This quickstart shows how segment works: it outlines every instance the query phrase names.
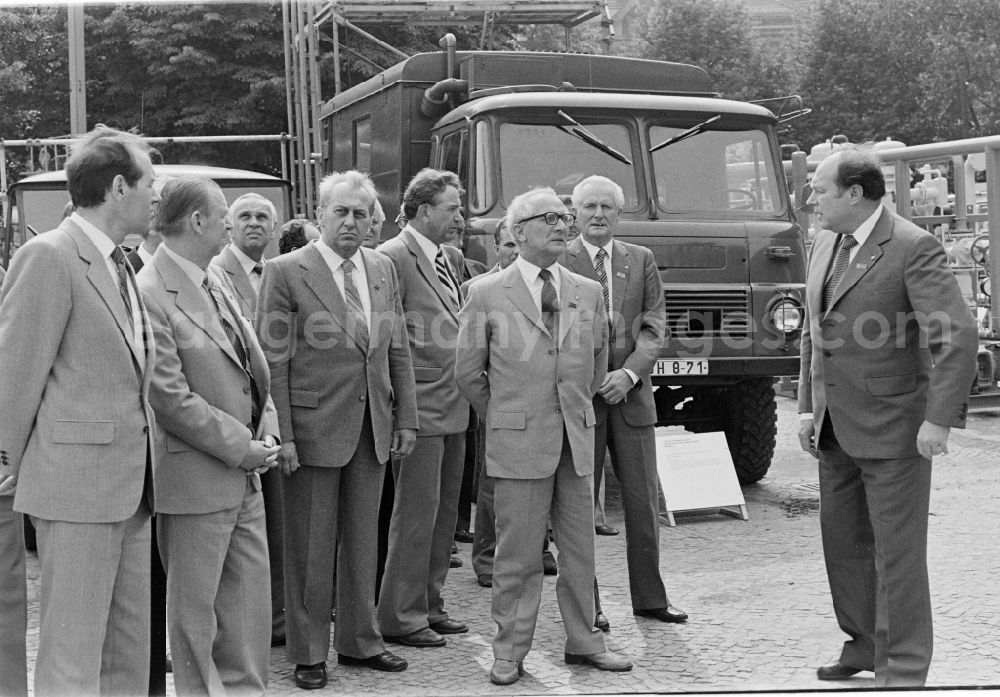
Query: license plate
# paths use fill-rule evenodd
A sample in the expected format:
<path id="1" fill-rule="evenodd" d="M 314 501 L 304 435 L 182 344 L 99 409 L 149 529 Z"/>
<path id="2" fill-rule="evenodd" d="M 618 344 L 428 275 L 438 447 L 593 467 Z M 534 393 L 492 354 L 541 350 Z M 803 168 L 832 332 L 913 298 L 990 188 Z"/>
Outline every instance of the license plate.
<path id="1" fill-rule="evenodd" d="M 661 360 L 656 361 L 651 374 L 654 377 L 695 376 L 709 375 L 709 362 L 706 360 Z"/>

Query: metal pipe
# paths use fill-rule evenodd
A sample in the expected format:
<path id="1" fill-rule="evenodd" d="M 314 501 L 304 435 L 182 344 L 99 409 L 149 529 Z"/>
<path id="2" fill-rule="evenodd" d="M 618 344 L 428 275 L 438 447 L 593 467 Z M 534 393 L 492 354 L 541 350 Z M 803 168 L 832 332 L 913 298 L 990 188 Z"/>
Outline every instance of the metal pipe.
<path id="1" fill-rule="evenodd" d="M 1000 232 L 1000 138 L 997 143 L 985 150 L 987 189 L 987 211 L 991 248 L 989 256 L 990 284 L 990 327 L 992 336 L 996 337 L 1000 332 L 1000 244 L 993 244 Z"/>
<path id="2" fill-rule="evenodd" d="M 965 158 L 960 155 L 955 155 L 951 158 L 954 174 L 954 192 L 955 196 L 952 210 L 955 220 L 955 233 L 962 234 L 970 232 L 968 224 L 968 215 L 966 201 L 966 185 L 964 173 L 964 166 Z"/>

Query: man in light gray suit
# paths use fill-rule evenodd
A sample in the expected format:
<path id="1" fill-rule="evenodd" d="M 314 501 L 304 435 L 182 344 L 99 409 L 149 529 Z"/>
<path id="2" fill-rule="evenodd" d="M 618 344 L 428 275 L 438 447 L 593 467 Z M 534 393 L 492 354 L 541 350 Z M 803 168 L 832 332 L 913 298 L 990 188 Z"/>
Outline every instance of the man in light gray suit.
<path id="1" fill-rule="evenodd" d="M 874 670 L 876 687 L 921 686 L 925 683 L 933 646 L 932 610 L 927 567 L 927 540 L 932 458 L 946 452 L 951 427 L 965 427 L 969 391 L 976 373 L 977 329 L 938 239 L 882 206 L 885 184 L 877 155 L 856 146 L 830 155 L 817 167 L 808 204 L 814 205 L 819 227 L 809 260 L 806 291 L 807 326 L 802 335 L 799 399 L 801 447 L 819 459 L 820 521 L 827 572 L 837 621 L 847 637 L 837 661 L 816 670 L 820 680 L 844 680 L 864 670 Z"/>
<path id="2" fill-rule="evenodd" d="M 159 353 L 149 398 L 165 435 L 154 476 L 157 493 L 158 544 L 167 574 L 168 627 L 175 684 L 178 695 L 234 694 L 263 695 L 267 686 L 270 627 L 270 598 L 267 547 L 259 474 L 276 465 L 278 424 L 269 393 L 269 369 L 251 326 L 239 314 L 234 301 L 208 267 L 211 259 L 228 240 L 230 224 L 223 190 L 211 180 L 193 177 L 173 178 L 165 185 L 156 224 L 164 240 L 137 278 L 148 309 Z"/>
<path id="3" fill-rule="evenodd" d="M 465 435 L 470 413 L 469 403 L 460 395 L 454 380 L 455 343 L 461 297 L 457 271 L 464 265 L 458 249 L 442 244 L 464 226 L 461 202 L 462 190 L 456 174 L 426 168 L 416 174 L 404 193 L 402 208 L 408 221 L 400 234 L 377 248 L 393 262 L 398 278 L 416 384 L 419 430 L 414 451 L 405 459 L 394 461 L 395 498 L 388 536 L 388 552 L 379 600 L 379 627 L 387 641 L 416 647 L 441 647 L 446 643 L 442 635 L 468 632 L 468 626 L 449 617 L 442 598 L 442 589 L 449 569 L 464 462 Z"/>
<path id="4" fill-rule="evenodd" d="M 272 202 L 259 194 L 251 192 L 239 196 L 229 207 L 229 218 L 233 225 L 232 240 L 212 261 L 212 265 L 222 271 L 222 275 L 237 302 L 241 314 L 252 325 L 254 321 L 258 295 L 265 259 L 264 252 L 276 235 L 276 209 Z M 271 643 L 278 646 L 285 641 L 283 581 L 283 552 L 282 513 L 280 472 L 275 468 L 262 473 L 261 478 L 264 501 L 270 569 L 272 618 Z"/>
<path id="5" fill-rule="evenodd" d="M 154 175 L 147 147 L 136 136 L 100 127 L 78 144 L 67 164 L 67 182 L 75 212 L 55 229 L 31 239 L 14 255 L 0 299 L 0 403 L 13 406 L 0 421 L 0 487 L 16 477 L 15 511 L 29 514 L 36 529 L 41 572 L 39 644 L 34 678 L 36 695 L 146 694 L 148 686 L 150 627 L 150 525 L 153 416 L 146 399 L 155 361 L 146 313 L 120 244 L 127 234 L 139 235 L 148 228 Z"/>
<path id="6" fill-rule="evenodd" d="M 0 695 L 7 697 L 27 697 L 27 664 L 26 655 L 27 599 L 23 520 L 23 515 L 14 511 L 13 506 L 16 478 L 0 476 L 0 587 L 3 591 L 0 595 L 0 626 L 3 630 L 0 634 Z M 0 285 L 6 272 L 0 266 Z"/>
<path id="7" fill-rule="evenodd" d="M 610 320 L 610 343 L 608 373 L 593 400 L 597 421 L 595 447 L 595 479 L 602 479 L 606 449 L 610 449 L 612 467 L 621 486 L 625 524 L 630 591 L 633 614 L 666 622 L 685 622 L 688 614 L 670 604 L 659 570 L 659 496 L 655 438 L 656 411 L 650 374 L 662 346 L 666 324 L 664 294 L 657 266 L 650 249 L 613 239 L 625 197 L 620 186 L 604 176 L 590 176 L 578 183 L 573 192 L 573 204 L 581 234 L 567 246 L 565 262 L 568 269 L 600 283 Z"/>
<path id="8" fill-rule="evenodd" d="M 565 250 L 566 227 L 575 220 L 550 188 L 523 193 L 511 202 L 508 216 L 520 248 L 520 257 L 504 271 L 487 276 L 470 287 L 470 295 L 460 315 L 456 376 L 460 388 L 486 422 L 486 471 L 495 481 L 496 544 L 491 615 L 499 627 L 493 645 L 495 660 L 489 679 L 496 684 L 512 684 L 523 671 L 522 661 L 531 646 L 540 598 L 543 573 L 540 553 L 550 514 L 561 566 L 556 592 L 567 635 L 564 660 L 571 664 L 585 664 L 612 671 L 631 670 L 631 661 L 606 650 L 603 634 L 595 628 L 593 481 L 595 416 L 592 401 L 606 374 L 608 328 L 599 285 L 564 269 L 555 262 Z"/>
<path id="9" fill-rule="evenodd" d="M 402 457 L 412 451 L 417 423 L 414 381 L 394 267 L 386 257 L 361 245 L 377 197 L 371 179 L 358 171 L 330 174 L 319 187 L 321 239 L 268 262 L 264 272 L 255 325 L 271 369 L 272 394 L 279 416 L 285 516 L 285 598 L 288 658 L 295 664 L 295 682 L 301 689 L 320 689 L 327 684 L 326 660 L 330 643 L 330 608 L 335 560 L 338 607 L 334 641 L 339 663 L 392 672 L 407 669 L 406 661 L 386 651 L 375 621 L 376 526 L 385 465 L 391 456 Z"/>

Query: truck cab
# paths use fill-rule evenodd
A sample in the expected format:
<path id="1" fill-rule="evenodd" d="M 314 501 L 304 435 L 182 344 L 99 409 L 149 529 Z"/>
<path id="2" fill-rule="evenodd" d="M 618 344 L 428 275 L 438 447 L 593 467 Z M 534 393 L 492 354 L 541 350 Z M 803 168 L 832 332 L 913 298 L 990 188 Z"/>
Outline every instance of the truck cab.
<path id="1" fill-rule="evenodd" d="M 776 136 L 777 116 L 762 106 L 718 98 L 703 70 L 689 65 L 603 56 L 508 52 L 460 52 L 417 55 L 332 99 L 323 109 L 325 170 L 360 169 L 371 172 L 388 219 L 395 215 L 405 183 L 423 166 L 457 172 L 466 190 L 465 206 L 470 237 L 466 253 L 492 264 L 492 234 L 514 196 L 536 186 L 551 186 L 559 194 L 569 194 L 580 180 L 592 174 L 606 175 L 624 188 L 625 200 L 616 237 L 651 249 L 665 288 L 668 337 L 652 375 L 660 425 L 680 424 L 693 431 L 724 430 L 740 481 L 755 482 L 766 474 L 774 448 L 776 414 L 772 384 L 776 376 L 797 375 L 805 267 L 804 237 L 792 214 Z"/>

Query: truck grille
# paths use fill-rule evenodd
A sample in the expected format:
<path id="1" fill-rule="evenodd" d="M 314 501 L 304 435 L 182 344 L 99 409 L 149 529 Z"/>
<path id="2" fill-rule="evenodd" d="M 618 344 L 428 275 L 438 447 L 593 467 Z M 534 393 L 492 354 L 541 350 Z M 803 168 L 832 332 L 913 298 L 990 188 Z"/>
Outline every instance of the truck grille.
<path id="1" fill-rule="evenodd" d="M 750 331 L 749 293 L 747 289 L 715 289 L 711 290 L 677 289 L 666 289 L 665 296 L 668 338 L 706 338 L 727 336 L 736 337 L 747 337 Z"/>

